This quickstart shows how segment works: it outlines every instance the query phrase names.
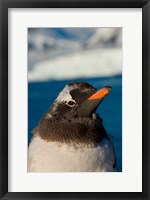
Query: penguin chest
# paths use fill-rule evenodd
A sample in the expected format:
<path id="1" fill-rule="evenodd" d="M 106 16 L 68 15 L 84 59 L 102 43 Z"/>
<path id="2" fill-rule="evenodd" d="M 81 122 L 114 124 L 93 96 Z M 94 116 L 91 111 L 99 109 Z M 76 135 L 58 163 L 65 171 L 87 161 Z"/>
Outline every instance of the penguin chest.
<path id="1" fill-rule="evenodd" d="M 28 172 L 89 172 L 110 171 L 114 171 L 113 166 L 115 159 L 113 148 L 109 140 L 105 139 L 102 141 L 100 145 L 96 147 L 92 147 L 82 146 L 70 144 L 63 144 L 56 142 L 48 142 L 42 139 L 38 136 L 37 136 L 32 139 L 32 140 L 29 146 L 28 155 Z"/>

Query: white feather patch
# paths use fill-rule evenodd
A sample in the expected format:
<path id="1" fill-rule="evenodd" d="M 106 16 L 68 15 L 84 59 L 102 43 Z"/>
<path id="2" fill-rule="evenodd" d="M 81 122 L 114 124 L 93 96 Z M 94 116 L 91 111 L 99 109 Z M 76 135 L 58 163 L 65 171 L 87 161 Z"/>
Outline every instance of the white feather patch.
<path id="1" fill-rule="evenodd" d="M 69 92 L 68 94 L 63 97 L 61 101 L 61 102 L 65 101 L 63 102 L 67 101 L 65 102 L 74 101 L 71 95 L 70 94 Z"/>
<path id="2" fill-rule="evenodd" d="M 100 145 L 94 148 L 85 146 L 80 146 L 68 144 L 63 144 L 56 142 L 48 142 L 44 140 L 42 140 L 39 136 L 35 136 L 32 140 L 29 147 L 28 154 L 28 172 L 111 172 L 116 170 L 111 166 L 113 166 L 115 159 L 115 157 L 112 145 L 109 141 L 110 140 L 104 139 L 102 143 Z"/>
<path id="3" fill-rule="evenodd" d="M 53 118 L 52 117 L 52 115 L 48 113 L 47 113 L 45 117 L 47 119 Z"/>
<path id="4" fill-rule="evenodd" d="M 67 102 L 71 100 L 73 100 L 71 94 L 70 96 L 70 91 L 79 87 L 75 84 L 72 86 L 67 86 L 69 85 L 65 86 L 65 87 L 59 94 L 56 100 L 56 101 L 60 102 L 64 100 L 65 101 L 66 99 Z"/>

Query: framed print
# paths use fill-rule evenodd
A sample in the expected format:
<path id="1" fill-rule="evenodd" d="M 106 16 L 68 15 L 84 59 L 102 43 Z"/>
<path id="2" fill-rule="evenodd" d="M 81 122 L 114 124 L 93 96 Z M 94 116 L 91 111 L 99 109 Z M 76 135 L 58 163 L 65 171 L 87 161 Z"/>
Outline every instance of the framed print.
<path id="1" fill-rule="evenodd" d="M 48 199 L 59 198 L 80 199 L 84 198 L 93 199 L 109 199 L 113 198 L 126 199 L 149 199 L 149 146 L 148 126 L 149 112 L 148 102 L 149 80 L 149 13 L 150 5 L 149 1 L 115 1 L 108 2 L 100 1 L 63 1 L 19 0 L 1 1 L 1 39 L 2 43 L 1 62 L 1 141 L 1 199 Z"/>

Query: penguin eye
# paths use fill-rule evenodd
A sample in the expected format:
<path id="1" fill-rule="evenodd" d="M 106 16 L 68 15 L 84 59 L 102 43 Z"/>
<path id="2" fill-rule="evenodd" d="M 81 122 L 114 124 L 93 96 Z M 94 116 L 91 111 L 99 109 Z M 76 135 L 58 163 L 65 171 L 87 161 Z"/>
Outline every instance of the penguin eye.
<path id="1" fill-rule="evenodd" d="M 68 103 L 67 101 L 67 105 L 71 107 L 72 107 L 76 104 L 75 101 L 69 101 Z"/>

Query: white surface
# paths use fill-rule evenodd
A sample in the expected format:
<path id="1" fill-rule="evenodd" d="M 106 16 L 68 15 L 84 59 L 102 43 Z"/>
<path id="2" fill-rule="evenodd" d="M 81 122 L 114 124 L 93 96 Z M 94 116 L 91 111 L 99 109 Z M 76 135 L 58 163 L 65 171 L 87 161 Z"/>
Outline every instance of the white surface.
<path id="1" fill-rule="evenodd" d="M 65 55 L 53 58 L 50 59 L 39 63 L 28 73 L 28 80 L 31 82 L 35 81 L 54 80 L 78 78 L 87 77 L 101 77 L 108 76 L 117 75 L 122 73 L 122 49 L 120 48 L 109 48 L 111 49 L 102 48 L 100 49 L 95 49 L 83 51 L 69 55 Z"/>
<path id="2" fill-rule="evenodd" d="M 138 192 L 142 191 L 142 10 L 140 9 L 10 9 L 9 12 L 9 192 L 49 192 L 53 191 L 82 192 Z M 39 173 L 32 174 L 27 172 L 27 117 L 28 117 L 27 112 L 27 27 L 123 27 L 123 172 L 121 173 Z"/>
<path id="3" fill-rule="evenodd" d="M 58 30 L 54 29 L 42 28 L 28 28 L 28 46 L 30 47 L 28 53 L 28 82 L 34 81 L 57 80 L 76 78 L 106 76 L 117 75 L 122 73 L 122 28 L 118 27 L 104 28 L 82 28 L 63 28 L 63 34 L 69 37 L 65 38 L 58 36 Z"/>

